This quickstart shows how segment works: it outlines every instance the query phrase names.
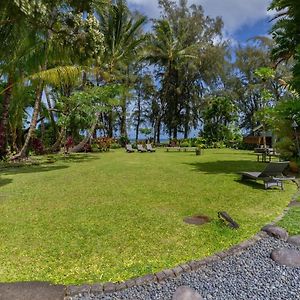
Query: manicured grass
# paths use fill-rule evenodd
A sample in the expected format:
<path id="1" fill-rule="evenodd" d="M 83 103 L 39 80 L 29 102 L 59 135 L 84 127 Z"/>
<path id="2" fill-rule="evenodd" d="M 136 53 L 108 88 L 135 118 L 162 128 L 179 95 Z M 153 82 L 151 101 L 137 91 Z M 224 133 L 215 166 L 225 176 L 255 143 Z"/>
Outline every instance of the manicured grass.
<path id="1" fill-rule="evenodd" d="M 255 156 L 247 151 L 226 150 L 206 150 L 203 156 L 197 156 L 193 153 L 169 153 L 159 150 L 155 153 L 139 153 L 127 154 L 122 150 L 117 150 L 106 153 L 74 155 L 67 159 L 56 157 L 57 161 L 53 164 L 2 170 L 0 182 L 0 282 L 39 280 L 68 284 L 75 283 L 113 281 L 123 280 L 175 266 L 186 261 L 201 258 L 231 246 L 254 235 L 261 227 L 279 215 L 289 202 L 296 189 L 292 183 L 286 184 L 286 190 L 273 189 L 265 191 L 262 184 L 245 184 L 238 181 L 238 171 L 263 170 L 264 164 L 255 162 Z M 240 230 L 232 230 L 224 226 L 216 217 L 219 210 L 226 210 L 240 225 Z M 204 214 L 213 218 L 212 222 L 200 227 L 184 224 L 183 217 Z"/>
<path id="2" fill-rule="evenodd" d="M 292 207 L 285 216 L 282 221 L 280 221 L 278 225 L 283 227 L 288 231 L 290 235 L 299 235 L 300 233 L 300 207 Z"/>

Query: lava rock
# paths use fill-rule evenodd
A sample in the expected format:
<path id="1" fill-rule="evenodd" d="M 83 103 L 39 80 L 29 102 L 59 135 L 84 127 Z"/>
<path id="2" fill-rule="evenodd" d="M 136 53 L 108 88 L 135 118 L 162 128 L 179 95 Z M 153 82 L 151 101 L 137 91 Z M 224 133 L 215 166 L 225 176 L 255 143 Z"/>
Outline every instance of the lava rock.
<path id="1" fill-rule="evenodd" d="M 268 235 L 281 240 L 286 241 L 287 241 L 288 237 L 288 232 L 284 229 L 280 227 L 272 225 L 267 225 L 262 228 L 262 231 L 265 231 Z"/>
<path id="2" fill-rule="evenodd" d="M 296 236 L 292 236 L 288 238 L 287 242 L 294 245 L 299 246 L 300 246 L 300 235 L 294 235 Z"/>
<path id="3" fill-rule="evenodd" d="M 277 264 L 270 258 L 270 254 L 275 249 L 287 248 L 297 250 L 300 248 L 281 240 L 266 235 L 262 239 L 251 245 L 244 252 L 233 254 L 205 265 L 195 271 L 191 271 L 188 265 L 181 265 L 184 272 L 175 278 L 167 278 L 161 283 L 153 282 L 138 286 L 134 285 L 124 290 L 110 293 L 83 293 L 73 296 L 68 300 L 159 300 L 171 300 L 175 292 L 178 287 L 189 287 L 195 291 L 200 291 L 201 297 L 207 300 L 222 300 L 226 299 L 235 300 L 272 300 L 276 299 L 287 300 L 300 300 L 300 287 L 299 283 L 300 273 L 300 268 L 288 267 Z"/>
<path id="4" fill-rule="evenodd" d="M 277 249 L 272 252 L 271 257 L 274 261 L 281 265 L 283 265 L 291 267 L 300 267 L 300 251 L 294 249 L 282 248 L 281 249 Z"/>
<path id="5" fill-rule="evenodd" d="M 199 294 L 194 290 L 186 286 L 182 286 L 178 288 L 177 289 L 175 293 L 172 298 L 172 300 L 203 300 L 203 299 L 200 294 Z"/>

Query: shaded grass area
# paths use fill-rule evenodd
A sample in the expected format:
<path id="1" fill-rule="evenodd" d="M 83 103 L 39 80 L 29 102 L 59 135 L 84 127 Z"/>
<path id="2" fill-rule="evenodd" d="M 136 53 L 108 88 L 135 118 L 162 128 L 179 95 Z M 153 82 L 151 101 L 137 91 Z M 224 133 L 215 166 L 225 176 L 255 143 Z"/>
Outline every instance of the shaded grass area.
<path id="1" fill-rule="evenodd" d="M 254 183 L 241 184 L 237 172 L 263 170 L 264 164 L 255 162 L 255 156 L 245 151 L 225 150 L 206 150 L 203 156 L 197 156 L 193 153 L 169 153 L 159 150 L 155 153 L 137 153 L 127 154 L 122 150 L 117 150 L 106 153 L 73 155 L 67 158 L 54 156 L 49 159 L 52 164 L 1 170 L 0 185 L 0 282 L 38 280 L 69 284 L 89 282 L 119 281 L 172 267 L 189 260 L 201 258 L 227 248 L 253 235 L 265 224 L 273 220 L 289 202 L 295 188 L 293 184 L 286 184 L 286 190 L 273 189 L 265 191 L 262 184 Z M 224 226 L 216 217 L 219 210 L 226 210 L 240 225 L 240 230 L 234 231 Z M 183 223 L 183 217 L 203 214 L 211 217 L 213 221 L 200 227 Z"/>

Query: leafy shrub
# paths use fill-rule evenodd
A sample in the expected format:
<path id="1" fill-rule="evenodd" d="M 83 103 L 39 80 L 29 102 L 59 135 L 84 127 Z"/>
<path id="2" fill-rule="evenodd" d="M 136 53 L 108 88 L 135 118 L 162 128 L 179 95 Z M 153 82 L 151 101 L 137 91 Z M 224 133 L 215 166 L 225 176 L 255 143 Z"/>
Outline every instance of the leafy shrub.
<path id="1" fill-rule="evenodd" d="M 130 143 L 130 141 L 128 137 L 126 136 L 121 136 L 118 141 L 119 144 L 123 147 L 125 147 L 126 144 Z"/>
<path id="2" fill-rule="evenodd" d="M 110 145 L 110 149 L 117 149 L 121 148 L 121 145 L 118 143 L 115 142 Z"/>
<path id="3" fill-rule="evenodd" d="M 93 144 L 96 144 L 97 148 L 101 151 L 109 151 L 110 147 L 111 147 L 112 143 L 115 143 L 115 140 L 111 138 L 107 137 L 99 137 L 101 138 L 97 138 L 93 140 Z"/>
<path id="4" fill-rule="evenodd" d="M 296 151 L 296 148 L 294 143 L 292 139 L 288 137 L 285 137 L 276 143 L 275 147 L 280 154 L 280 155 L 283 159 L 290 160 L 294 155 Z"/>
<path id="5" fill-rule="evenodd" d="M 211 146 L 213 147 L 211 148 L 220 148 L 218 149 L 226 148 L 226 146 L 224 142 L 220 141 L 218 142 L 213 142 Z"/>
<path id="6" fill-rule="evenodd" d="M 190 143 L 188 141 L 184 141 L 180 143 L 180 146 L 183 147 L 190 147 Z"/>
<path id="7" fill-rule="evenodd" d="M 207 148 L 206 141 L 206 139 L 202 137 L 198 137 L 198 138 L 191 139 L 193 140 L 192 143 L 193 144 L 195 144 L 195 146 L 202 149 Z"/>
<path id="8" fill-rule="evenodd" d="M 177 139 L 171 139 L 169 143 L 169 146 L 172 147 L 179 146 L 177 145 L 181 142 Z"/>

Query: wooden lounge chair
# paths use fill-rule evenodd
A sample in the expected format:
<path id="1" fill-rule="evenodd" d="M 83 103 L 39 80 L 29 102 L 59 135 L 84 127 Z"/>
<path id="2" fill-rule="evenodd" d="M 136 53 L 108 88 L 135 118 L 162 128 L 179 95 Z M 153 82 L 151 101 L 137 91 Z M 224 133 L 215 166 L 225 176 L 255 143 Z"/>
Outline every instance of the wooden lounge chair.
<path id="1" fill-rule="evenodd" d="M 125 149 L 127 153 L 131 153 L 135 152 L 134 149 L 133 149 L 131 144 L 126 144 L 125 147 Z"/>
<path id="2" fill-rule="evenodd" d="M 146 144 L 146 150 L 149 152 L 155 152 L 156 150 L 152 148 L 152 145 L 150 144 Z"/>
<path id="3" fill-rule="evenodd" d="M 265 189 L 267 189 L 272 186 L 278 186 L 282 189 L 284 188 L 283 185 L 283 181 L 288 180 L 293 180 L 296 178 L 292 177 L 287 177 L 283 175 L 283 171 L 288 167 L 289 163 L 290 162 L 270 162 L 262 172 L 243 172 L 239 173 L 242 175 L 242 180 L 246 179 L 255 180 L 262 180 L 264 183 Z"/>
<path id="4" fill-rule="evenodd" d="M 138 152 L 142 152 L 140 153 L 144 152 L 148 152 L 147 151 L 143 146 L 144 145 L 138 144 L 137 147 Z"/>

